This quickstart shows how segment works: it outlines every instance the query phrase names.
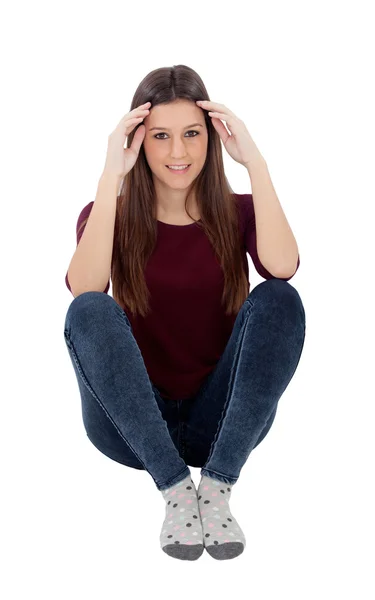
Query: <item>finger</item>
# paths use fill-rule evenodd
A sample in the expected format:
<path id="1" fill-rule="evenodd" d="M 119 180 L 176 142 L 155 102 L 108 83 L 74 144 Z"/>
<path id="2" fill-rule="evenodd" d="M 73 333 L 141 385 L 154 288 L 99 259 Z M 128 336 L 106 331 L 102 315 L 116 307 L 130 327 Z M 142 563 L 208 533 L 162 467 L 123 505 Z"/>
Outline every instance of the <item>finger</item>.
<path id="1" fill-rule="evenodd" d="M 141 146 L 143 142 L 145 129 L 143 130 L 141 129 L 142 125 L 142 123 L 138 128 L 135 133 L 132 141 L 131 148 L 133 150 L 138 154 Z"/>

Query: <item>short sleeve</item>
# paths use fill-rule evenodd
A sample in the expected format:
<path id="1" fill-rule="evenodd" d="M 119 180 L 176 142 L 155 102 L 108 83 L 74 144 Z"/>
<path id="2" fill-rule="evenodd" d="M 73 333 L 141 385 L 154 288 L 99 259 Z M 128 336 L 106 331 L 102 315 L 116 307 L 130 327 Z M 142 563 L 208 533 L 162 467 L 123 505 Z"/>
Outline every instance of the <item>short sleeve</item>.
<path id="1" fill-rule="evenodd" d="M 77 247 L 83 234 L 83 232 L 86 226 L 86 222 L 82 228 L 81 226 L 82 222 L 89 217 L 92 207 L 94 203 L 92 200 L 89 204 L 84 207 L 79 215 L 77 222 L 76 229 L 76 247 Z M 67 287 L 72 294 L 70 285 L 68 279 L 68 272 L 66 273 L 65 282 Z M 103 293 L 108 293 L 110 285 L 110 280 L 109 280 Z"/>
<path id="2" fill-rule="evenodd" d="M 297 266 L 295 272 L 289 277 L 284 278 L 273 275 L 264 267 L 259 258 L 257 250 L 256 237 L 256 221 L 252 194 L 243 194 L 241 196 L 243 215 L 245 221 L 244 228 L 244 236 L 246 252 L 249 253 L 256 270 L 260 276 L 267 280 L 277 278 L 287 281 L 291 279 L 298 270 L 300 263 L 300 258 L 298 254 Z"/>

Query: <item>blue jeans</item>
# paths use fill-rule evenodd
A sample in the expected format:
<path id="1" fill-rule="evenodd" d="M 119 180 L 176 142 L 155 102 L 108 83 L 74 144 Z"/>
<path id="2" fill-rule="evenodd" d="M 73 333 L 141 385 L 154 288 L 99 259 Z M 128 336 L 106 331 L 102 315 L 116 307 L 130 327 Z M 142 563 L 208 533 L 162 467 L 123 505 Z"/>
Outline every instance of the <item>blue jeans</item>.
<path id="1" fill-rule="evenodd" d="M 294 374 L 301 356 L 305 337 L 305 312 L 299 293 L 286 281 L 278 278 L 264 281 L 254 287 L 237 314 L 233 329 L 225 349 L 217 364 L 194 396 L 181 400 L 165 400 L 150 379 L 126 313 L 110 295 L 100 292 L 86 292 L 74 298 L 67 312 L 64 332 L 65 340 L 77 379 L 81 398 L 83 421 L 88 438 L 96 448 L 108 457 L 124 465 L 149 472 L 159 490 L 167 489 L 191 474 L 188 465 L 201 468 L 201 474 L 229 484 L 235 483 L 250 453 L 266 436 L 274 420 L 279 400 Z"/>

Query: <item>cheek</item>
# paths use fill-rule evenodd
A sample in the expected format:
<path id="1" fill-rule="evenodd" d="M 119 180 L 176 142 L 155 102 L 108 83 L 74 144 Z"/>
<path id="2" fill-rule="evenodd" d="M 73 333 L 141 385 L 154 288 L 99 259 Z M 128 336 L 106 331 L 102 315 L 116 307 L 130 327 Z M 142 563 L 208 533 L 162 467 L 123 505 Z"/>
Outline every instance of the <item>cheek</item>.
<path id="1" fill-rule="evenodd" d="M 207 151 L 208 143 L 208 137 L 202 135 L 199 140 L 199 147 L 202 152 L 206 152 Z"/>
<path id="2" fill-rule="evenodd" d="M 161 155 L 161 150 L 159 145 L 152 140 L 148 139 L 149 140 L 144 140 L 143 144 L 145 153 L 150 162 L 151 162 Z"/>
<path id="3" fill-rule="evenodd" d="M 202 161 L 204 156 L 205 159 L 207 153 L 207 149 L 208 145 L 207 140 L 202 140 L 197 147 L 197 155 L 201 157 L 202 157 Z"/>

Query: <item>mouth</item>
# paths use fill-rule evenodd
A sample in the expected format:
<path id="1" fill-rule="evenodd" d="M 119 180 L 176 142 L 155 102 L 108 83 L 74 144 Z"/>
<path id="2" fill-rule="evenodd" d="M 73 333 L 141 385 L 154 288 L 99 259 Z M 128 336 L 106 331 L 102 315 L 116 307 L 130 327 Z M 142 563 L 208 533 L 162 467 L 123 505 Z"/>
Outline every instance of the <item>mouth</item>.
<path id="1" fill-rule="evenodd" d="M 179 174 L 183 174 L 187 172 L 191 165 L 192 164 L 188 164 L 186 168 L 183 169 L 179 168 L 172 169 L 169 165 L 165 165 L 169 170 L 172 173 Z"/>

